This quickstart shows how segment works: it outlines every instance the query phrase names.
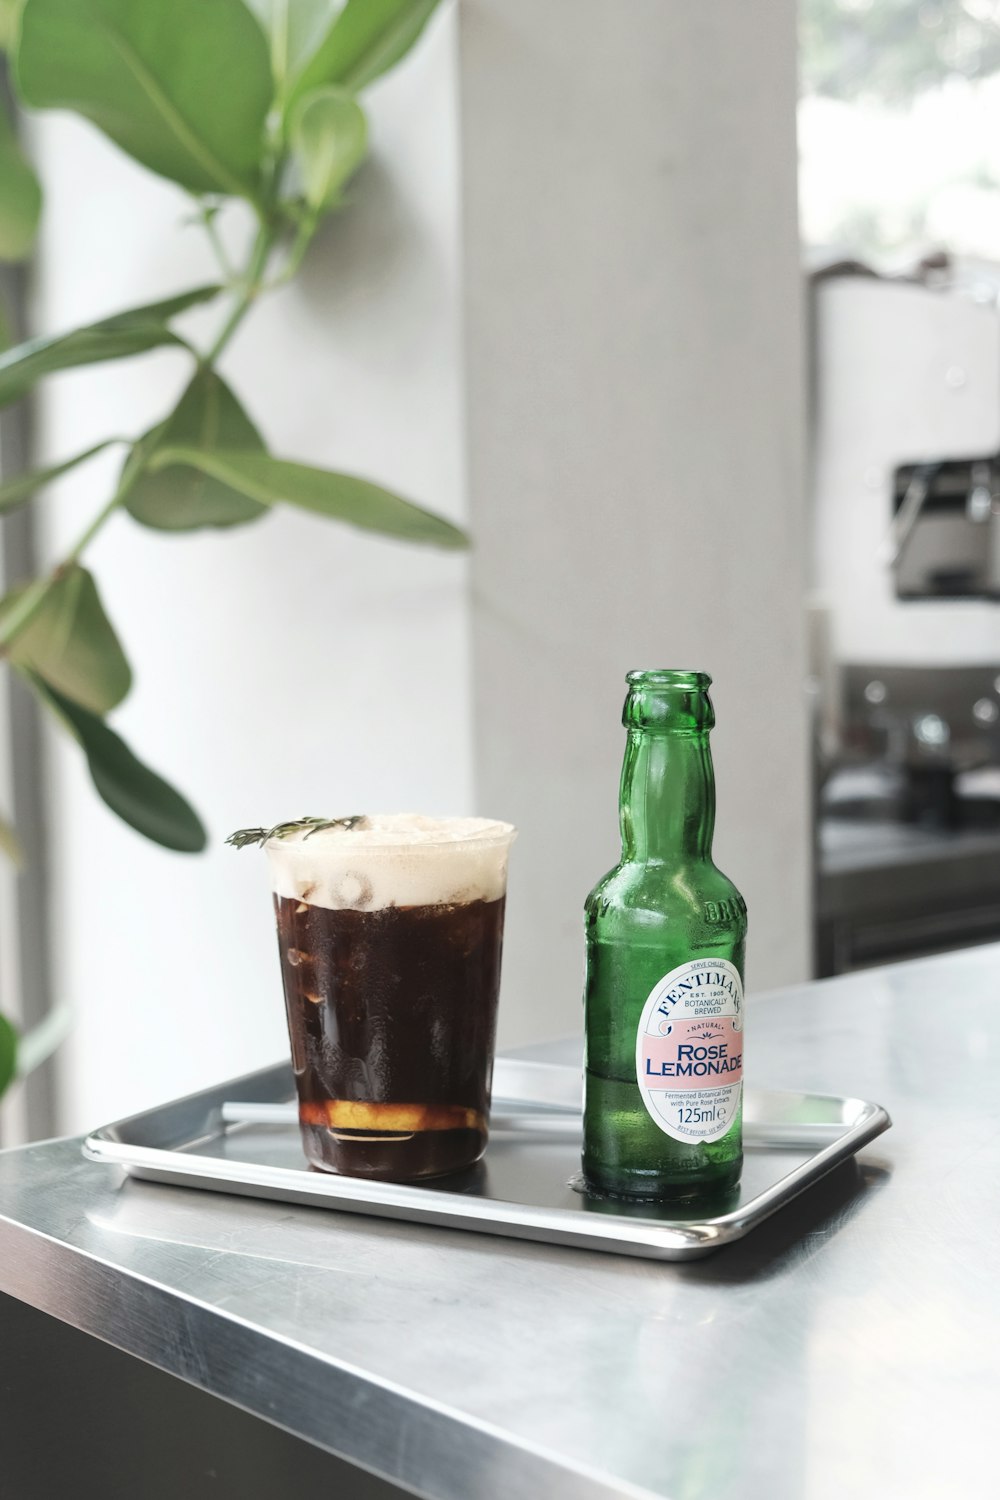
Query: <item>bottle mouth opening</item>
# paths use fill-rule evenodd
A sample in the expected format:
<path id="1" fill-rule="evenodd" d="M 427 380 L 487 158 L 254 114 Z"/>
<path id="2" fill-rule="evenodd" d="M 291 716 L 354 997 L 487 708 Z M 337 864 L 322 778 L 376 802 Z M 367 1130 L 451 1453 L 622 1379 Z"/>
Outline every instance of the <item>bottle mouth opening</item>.
<path id="1" fill-rule="evenodd" d="M 665 690 L 673 689 L 686 692 L 697 691 L 707 691 L 713 681 L 709 674 L 698 670 L 680 669 L 649 669 L 629 671 L 625 676 L 630 688 L 643 687 Z"/>

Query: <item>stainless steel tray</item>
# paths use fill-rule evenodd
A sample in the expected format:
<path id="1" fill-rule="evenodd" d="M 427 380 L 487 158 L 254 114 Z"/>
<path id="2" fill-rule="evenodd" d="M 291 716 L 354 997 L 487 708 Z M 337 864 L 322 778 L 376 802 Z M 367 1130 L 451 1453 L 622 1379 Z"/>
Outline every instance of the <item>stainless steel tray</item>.
<path id="1" fill-rule="evenodd" d="M 494 1082 L 494 1125 L 485 1159 L 469 1172 L 417 1186 L 376 1183 L 312 1172 L 301 1152 L 297 1128 L 281 1119 L 294 1090 L 289 1064 L 281 1064 L 103 1127 L 85 1139 L 83 1151 L 92 1160 L 120 1165 L 130 1176 L 185 1186 L 663 1260 L 694 1259 L 741 1237 L 891 1125 L 889 1116 L 879 1104 L 841 1096 L 747 1090 L 744 1105 L 745 1161 L 742 1184 L 707 1217 L 705 1207 L 629 1204 L 592 1197 L 579 1188 L 580 1131 L 578 1071 L 565 1067 L 498 1058 Z M 275 1123 L 227 1123 L 223 1110 L 234 1100 L 278 1117 Z"/>

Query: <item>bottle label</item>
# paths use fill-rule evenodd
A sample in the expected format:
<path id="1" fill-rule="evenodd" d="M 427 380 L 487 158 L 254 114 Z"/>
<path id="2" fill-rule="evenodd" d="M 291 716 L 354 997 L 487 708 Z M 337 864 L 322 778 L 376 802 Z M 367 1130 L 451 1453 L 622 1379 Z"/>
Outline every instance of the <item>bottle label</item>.
<path id="1" fill-rule="evenodd" d="M 696 958 L 672 970 L 656 984 L 645 1003 L 638 1029 L 636 1051 L 637 1082 L 646 1110 L 658 1128 L 673 1139 L 688 1143 L 705 1143 L 720 1140 L 731 1127 L 742 1097 L 743 1049 L 743 991 L 739 971 L 730 961 L 713 958 Z"/>

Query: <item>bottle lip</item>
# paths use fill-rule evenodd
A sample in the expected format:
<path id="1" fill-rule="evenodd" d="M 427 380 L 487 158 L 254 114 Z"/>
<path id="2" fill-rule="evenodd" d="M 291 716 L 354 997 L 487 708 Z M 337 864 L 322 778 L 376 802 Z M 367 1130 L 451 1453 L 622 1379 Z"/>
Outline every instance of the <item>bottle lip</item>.
<path id="1" fill-rule="evenodd" d="M 705 691 L 711 686 L 712 678 L 708 673 L 699 670 L 683 669 L 639 669 L 630 671 L 625 675 L 630 688 L 643 687 L 689 691 Z"/>

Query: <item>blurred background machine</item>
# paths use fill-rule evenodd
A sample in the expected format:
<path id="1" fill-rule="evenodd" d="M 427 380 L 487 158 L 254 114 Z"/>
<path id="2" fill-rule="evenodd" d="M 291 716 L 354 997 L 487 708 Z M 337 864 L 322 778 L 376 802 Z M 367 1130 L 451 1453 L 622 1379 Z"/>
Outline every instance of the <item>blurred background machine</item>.
<path id="1" fill-rule="evenodd" d="M 1000 317 L 997 272 L 939 264 L 917 280 L 883 279 L 855 267 L 814 278 L 814 373 L 813 684 L 816 698 L 817 972 L 822 975 L 1000 938 Z"/>

